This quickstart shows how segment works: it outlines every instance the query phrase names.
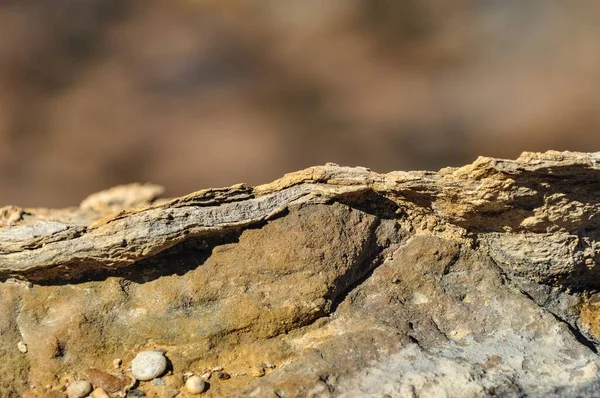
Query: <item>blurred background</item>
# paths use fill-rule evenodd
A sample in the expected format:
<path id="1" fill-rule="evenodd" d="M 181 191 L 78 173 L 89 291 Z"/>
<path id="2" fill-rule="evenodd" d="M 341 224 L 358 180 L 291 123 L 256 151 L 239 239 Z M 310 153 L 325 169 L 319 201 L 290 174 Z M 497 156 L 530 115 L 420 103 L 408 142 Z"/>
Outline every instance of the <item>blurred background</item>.
<path id="1" fill-rule="evenodd" d="M 221 0 L 0 0 L 0 205 L 43 206 L 51 207 L 77 205 L 86 195 L 117 184 L 137 181 L 163 184 L 171 197 L 207 187 L 270 182 L 284 173 L 329 161 L 347 165 L 361 165 L 383 172 L 399 169 L 433 169 L 472 162 L 479 155 L 514 158 L 525 150 L 600 150 L 600 2 L 596 0 L 561 1 L 557 0 Z"/>

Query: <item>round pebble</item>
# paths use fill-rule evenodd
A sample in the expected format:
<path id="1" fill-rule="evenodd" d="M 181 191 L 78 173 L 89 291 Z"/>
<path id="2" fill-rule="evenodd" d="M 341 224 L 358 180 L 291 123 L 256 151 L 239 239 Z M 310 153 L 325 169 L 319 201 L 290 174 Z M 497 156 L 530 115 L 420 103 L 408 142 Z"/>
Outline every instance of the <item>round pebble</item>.
<path id="1" fill-rule="evenodd" d="M 97 388 L 91 393 L 90 398 L 110 398 L 110 397 L 106 391 L 101 388 Z"/>
<path id="2" fill-rule="evenodd" d="M 192 394 L 200 394 L 204 392 L 206 387 L 206 384 L 202 378 L 198 376 L 194 375 L 194 376 L 189 377 L 186 381 L 185 385 L 188 391 Z"/>
<path id="3" fill-rule="evenodd" d="M 160 376 L 166 371 L 167 365 L 167 360 L 163 353 L 159 351 L 145 351 L 137 354 L 131 364 L 131 370 L 133 375 L 137 380 L 144 381 L 148 381 Z"/>
<path id="4" fill-rule="evenodd" d="M 72 383 L 67 387 L 66 391 L 68 398 L 80 398 L 87 397 L 92 391 L 92 385 L 88 381 L 84 380 L 80 380 Z"/>

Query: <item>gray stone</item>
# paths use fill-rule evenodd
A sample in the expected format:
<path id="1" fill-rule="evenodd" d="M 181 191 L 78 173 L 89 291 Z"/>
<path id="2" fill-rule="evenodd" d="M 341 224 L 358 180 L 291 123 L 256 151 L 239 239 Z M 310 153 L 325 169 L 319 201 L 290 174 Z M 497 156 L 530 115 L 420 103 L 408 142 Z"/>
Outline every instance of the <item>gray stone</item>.
<path id="1" fill-rule="evenodd" d="M 164 374 L 167 367 L 167 360 L 163 353 L 159 351 L 145 351 L 137 354 L 137 355 L 133 360 L 131 364 L 131 372 L 135 379 L 142 381 L 146 381 L 154 379 Z"/>

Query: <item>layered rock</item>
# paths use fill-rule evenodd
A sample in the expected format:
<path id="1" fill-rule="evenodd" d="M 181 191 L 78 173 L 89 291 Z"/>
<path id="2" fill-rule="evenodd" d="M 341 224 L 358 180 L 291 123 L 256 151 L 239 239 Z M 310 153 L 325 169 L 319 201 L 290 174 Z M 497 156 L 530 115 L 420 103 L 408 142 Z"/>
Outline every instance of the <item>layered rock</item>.
<path id="1" fill-rule="evenodd" d="M 79 208 L 57 210 L 0 208 L 0 339 L 0 395 L 60 396 L 71 381 L 85 379 L 116 397 L 125 395 L 186 396 L 185 378 L 195 373 L 208 381 L 206 396 L 520 396 L 596 396 L 600 390 L 598 344 L 600 340 L 598 285 L 598 255 L 600 154 L 550 152 L 543 154 L 524 153 L 517 161 L 481 158 L 471 165 L 434 172 L 394 172 L 382 175 L 366 169 L 327 165 L 303 170 L 263 186 L 204 190 L 173 200 L 159 199 L 161 187 L 134 185 L 116 188 L 87 198 Z M 167 373 L 152 381 L 134 381 L 128 367 L 138 352 L 148 350 L 163 351 L 169 362 Z"/>

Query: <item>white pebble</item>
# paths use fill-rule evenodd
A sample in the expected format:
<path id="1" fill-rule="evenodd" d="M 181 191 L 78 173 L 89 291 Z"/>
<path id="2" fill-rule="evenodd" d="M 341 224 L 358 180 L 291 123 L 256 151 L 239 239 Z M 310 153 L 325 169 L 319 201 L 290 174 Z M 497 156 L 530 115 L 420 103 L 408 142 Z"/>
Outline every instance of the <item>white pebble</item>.
<path id="1" fill-rule="evenodd" d="M 87 397 L 92 391 L 92 385 L 88 381 L 84 380 L 80 380 L 72 383 L 68 386 L 66 391 L 68 398 L 80 398 Z"/>
<path id="2" fill-rule="evenodd" d="M 200 394 L 204 391 L 206 386 L 204 380 L 200 377 L 195 375 L 190 377 L 186 381 L 185 385 L 188 391 L 192 394 Z"/>
<path id="3" fill-rule="evenodd" d="M 163 353 L 159 351 L 145 351 L 137 354 L 131 364 L 131 370 L 133 375 L 137 380 L 144 381 L 148 381 L 160 376 L 166 371 L 167 365 L 167 360 Z"/>
<path id="4" fill-rule="evenodd" d="M 101 388 L 96 388 L 91 394 L 89 397 L 92 398 L 110 398 L 110 396 Z"/>
<path id="5" fill-rule="evenodd" d="M 17 346 L 18 350 L 22 353 L 26 353 L 28 352 L 28 348 L 26 344 L 23 341 L 19 341 L 17 344 Z"/>

